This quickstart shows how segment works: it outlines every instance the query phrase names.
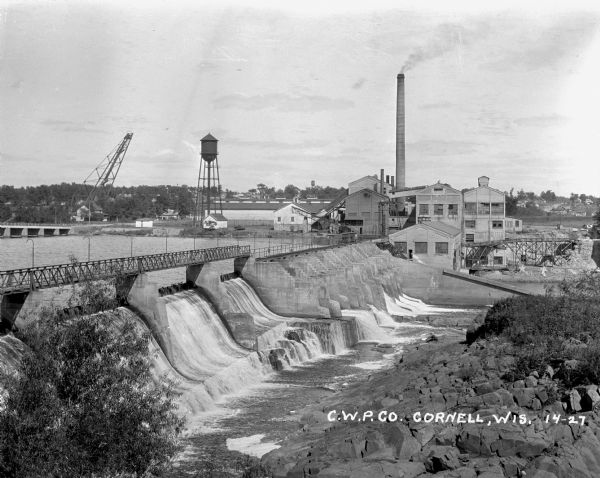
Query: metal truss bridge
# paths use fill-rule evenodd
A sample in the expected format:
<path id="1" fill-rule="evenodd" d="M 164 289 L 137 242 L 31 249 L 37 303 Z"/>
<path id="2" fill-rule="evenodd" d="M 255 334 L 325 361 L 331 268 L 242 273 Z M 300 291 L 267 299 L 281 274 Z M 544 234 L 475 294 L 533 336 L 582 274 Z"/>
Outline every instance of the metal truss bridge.
<path id="1" fill-rule="evenodd" d="M 55 265 L 28 268 L 4 271 L 0 271 L 0 296 L 30 292 L 34 290 L 49 288 L 76 283 L 88 280 L 97 280 L 136 275 L 141 273 L 202 264 L 214 261 L 250 256 L 250 246 L 233 245 L 222 247 L 191 250 L 139 256 Z"/>
<path id="2" fill-rule="evenodd" d="M 465 263 L 467 267 L 478 268 L 485 268 L 489 266 L 493 266 L 491 257 L 496 249 L 504 249 L 509 250 L 513 258 L 513 262 L 518 262 L 523 264 L 540 266 L 546 264 L 561 265 L 568 261 L 570 251 L 577 250 L 580 245 L 579 241 L 574 239 L 552 239 L 530 238 L 519 238 L 487 243 L 463 243 L 463 250 L 465 253 Z"/>

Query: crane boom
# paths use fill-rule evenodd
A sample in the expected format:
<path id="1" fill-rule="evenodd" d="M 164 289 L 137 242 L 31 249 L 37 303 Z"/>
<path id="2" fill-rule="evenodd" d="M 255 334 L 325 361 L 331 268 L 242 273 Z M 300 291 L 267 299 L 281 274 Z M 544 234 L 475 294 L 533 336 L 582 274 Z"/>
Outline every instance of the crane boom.
<path id="1" fill-rule="evenodd" d="M 85 186 L 92 186 L 86 201 L 88 208 L 88 215 L 91 220 L 91 205 L 95 198 L 99 188 L 105 187 L 107 185 L 112 186 L 117 176 L 133 135 L 133 132 L 128 132 L 123 139 L 100 163 L 88 176 L 84 181 Z"/>

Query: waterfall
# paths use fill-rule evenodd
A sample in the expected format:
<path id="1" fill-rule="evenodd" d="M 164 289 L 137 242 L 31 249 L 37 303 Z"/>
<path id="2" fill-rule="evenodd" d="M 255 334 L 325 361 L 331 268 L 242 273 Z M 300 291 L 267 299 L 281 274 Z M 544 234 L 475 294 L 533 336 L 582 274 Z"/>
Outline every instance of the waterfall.
<path id="1" fill-rule="evenodd" d="M 362 310 L 343 310 L 342 314 L 346 316 L 351 316 L 355 318 L 358 331 L 358 337 L 359 341 L 389 342 L 394 340 L 379 325 L 375 316 L 372 311 Z"/>
<path id="2" fill-rule="evenodd" d="M 370 304 L 371 311 L 375 317 L 377 322 L 380 327 L 389 328 L 397 328 L 399 325 L 386 310 L 381 310 Z M 386 307 L 387 305 L 387 296 L 386 298 Z"/>
<path id="3" fill-rule="evenodd" d="M 249 313 L 253 318 L 256 325 L 267 327 L 272 327 L 289 320 L 270 311 L 264 304 L 250 285 L 242 279 L 237 278 L 229 281 L 225 281 L 224 285 L 228 295 L 234 307 L 234 312 L 243 313 Z"/>
<path id="4" fill-rule="evenodd" d="M 344 352 L 353 341 L 349 341 L 350 334 L 345 331 L 344 327 L 348 328 L 348 324 L 344 325 L 341 321 L 303 319 L 296 319 L 280 316 L 274 313 L 267 308 L 250 285 L 242 279 L 238 278 L 224 282 L 228 296 L 234 306 L 234 312 L 243 313 L 249 313 L 253 318 L 256 324 L 277 328 L 266 332 L 258 339 L 260 349 L 277 346 L 279 324 L 286 324 L 292 327 L 301 328 L 311 332 L 316 339 L 312 346 L 314 355 L 318 347 L 320 353 L 339 354 Z M 304 335 L 302 341 L 307 345 L 310 341 L 310 335 Z M 290 330 L 285 325 L 283 330 Z"/>
<path id="5" fill-rule="evenodd" d="M 201 297 L 194 291 L 188 291 L 165 297 L 166 312 L 169 325 L 169 338 L 172 345 L 174 364 L 183 375 L 192 379 L 201 380 L 209 377 L 240 358 L 247 356 L 248 351 L 239 346 L 231 336 L 220 318 L 208 302 Z"/>
<path id="6" fill-rule="evenodd" d="M 262 356 L 252 351 L 243 348 L 236 343 L 220 318 L 210 304 L 194 291 L 185 291 L 164 298 L 168 328 L 160 332 L 162 342 L 169 344 L 168 361 L 188 383 L 183 385 L 184 389 L 192 394 L 200 394 L 200 411 L 214 408 L 216 403 L 226 395 L 238 392 L 243 389 L 257 384 L 272 372 L 271 364 Z M 201 382 L 201 387 L 194 386 L 193 382 Z"/>
<path id="7" fill-rule="evenodd" d="M 343 353 L 348 350 L 349 345 L 356 342 L 353 324 L 349 321 L 333 320 L 297 320 L 290 325 L 297 326 L 312 332 L 317 337 L 323 352 L 334 355 Z"/>
<path id="8" fill-rule="evenodd" d="M 412 308 L 412 304 L 407 304 L 401 305 L 397 300 L 393 299 L 384 292 L 384 297 L 387 309 L 390 314 L 398 316 L 411 317 L 416 317 L 416 314 Z"/>
<path id="9" fill-rule="evenodd" d="M 394 300 L 397 306 L 398 306 L 402 309 L 408 309 L 413 315 L 411 316 L 420 315 L 434 315 L 457 312 L 469 312 L 469 309 L 448 308 L 431 306 L 425 303 L 419 299 L 413 298 L 402 293 L 399 297 Z M 411 314 L 403 314 L 407 316 Z"/>

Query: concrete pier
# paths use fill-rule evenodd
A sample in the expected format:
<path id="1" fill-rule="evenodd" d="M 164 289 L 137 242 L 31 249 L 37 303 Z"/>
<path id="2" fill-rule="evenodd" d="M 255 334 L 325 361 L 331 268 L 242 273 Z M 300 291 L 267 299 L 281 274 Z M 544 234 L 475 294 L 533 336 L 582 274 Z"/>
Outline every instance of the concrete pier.
<path id="1" fill-rule="evenodd" d="M 71 227 L 67 225 L 37 224 L 0 224 L 0 238 L 21 238 L 25 237 L 29 238 L 42 237 L 47 237 L 66 236 L 70 234 Z"/>

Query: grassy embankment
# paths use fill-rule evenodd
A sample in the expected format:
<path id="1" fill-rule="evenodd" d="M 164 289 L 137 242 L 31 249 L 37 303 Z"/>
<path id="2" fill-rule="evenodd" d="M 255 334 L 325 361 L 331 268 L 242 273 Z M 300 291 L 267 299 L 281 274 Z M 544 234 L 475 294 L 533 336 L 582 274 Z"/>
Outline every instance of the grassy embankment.
<path id="1" fill-rule="evenodd" d="M 560 284 L 560 294 L 556 295 L 516 297 L 497 302 L 488 312 L 482 326 L 468 334 L 468 341 L 486 337 L 499 336 L 507 340 L 514 345 L 516 356 L 515 366 L 509 372 L 507 378 L 514 380 L 528 376 L 533 371 L 543 374 L 549 366 L 555 368 L 560 365 L 560 378 L 566 388 L 593 383 L 600 384 L 600 273 L 590 272 L 576 280 Z"/>

